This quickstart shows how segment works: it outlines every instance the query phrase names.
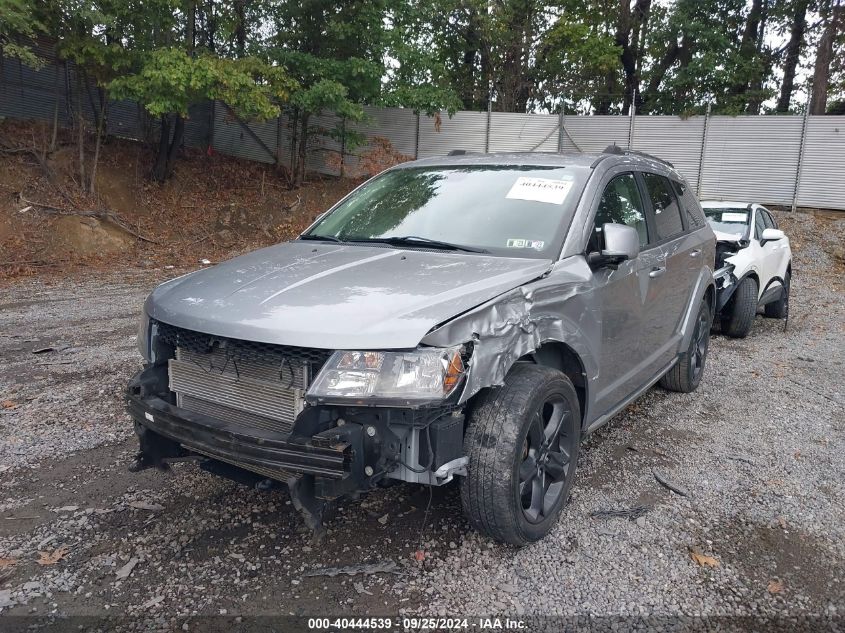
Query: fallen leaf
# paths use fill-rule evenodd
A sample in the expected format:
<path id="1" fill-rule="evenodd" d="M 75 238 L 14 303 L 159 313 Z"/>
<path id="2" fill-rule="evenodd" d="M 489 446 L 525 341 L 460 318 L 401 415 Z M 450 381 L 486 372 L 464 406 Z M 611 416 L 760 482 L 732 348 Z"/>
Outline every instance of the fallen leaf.
<path id="1" fill-rule="evenodd" d="M 779 594 L 783 592 L 784 588 L 784 584 L 781 580 L 775 579 L 771 579 L 768 584 L 768 589 L 769 593 L 774 594 Z"/>
<path id="2" fill-rule="evenodd" d="M 39 552 L 39 558 L 37 561 L 38 564 L 44 566 L 55 564 L 65 557 L 69 550 L 65 547 L 59 547 L 52 552 L 44 551 Z"/>
<path id="3" fill-rule="evenodd" d="M 17 563 L 17 559 L 9 558 L 0 558 L 0 569 L 4 569 L 13 566 Z"/>
<path id="4" fill-rule="evenodd" d="M 720 562 L 716 558 L 702 554 L 696 551 L 692 550 L 690 552 L 690 556 L 694 562 L 701 566 L 705 566 L 715 568 L 720 566 Z"/>
<path id="5" fill-rule="evenodd" d="M 417 550 L 414 555 L 415 560 L 419 562 L 423 561 L 425 558 L 425 552 L 421 550 Z"/>
<path id="6" fill-rule="evenodd" d="M 19 406 L 16 402 L 7 399 L 0 402 L 0 406 L 2 406 L 2 408 L 12 410 L 10 409 L 15 409 Z"/>
<path id="7" fill-rule="evenodd" d="M 148 502 L 144 501 L 137 501 L 133 502 L 130 502 L 129 505 L 134 508 L 143 510 L 152 511 L 159 511 L 164 509 L 164 507 L 158 504 Z"/>

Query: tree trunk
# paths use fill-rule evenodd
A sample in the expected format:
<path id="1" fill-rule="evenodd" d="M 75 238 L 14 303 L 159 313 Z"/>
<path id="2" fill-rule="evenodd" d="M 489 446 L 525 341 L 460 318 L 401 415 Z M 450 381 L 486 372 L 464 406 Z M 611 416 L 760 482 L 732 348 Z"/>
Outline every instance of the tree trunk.
<path id="1" fill-rule="evenodd" d="M 238 57 L 245 57 L 246 30 L 245 9 L 245 0 L 234 0 L 235 24 L 236 51 Z"/>
<path id="2" fill-rule="evenodd" d="M 740 64 L 734 71 L 738 74 L 730 88 L 729 98 L 746 94 L 752 81 L 751 75 L 747 72 L 747 68 L 752 64 L 757 53 L 758 33 L 763 12 L 763 0 L 752 0 L 752 5 L 747 18 L 740 43 L 739 50 Z"/>
<path id="3" fill-rule="evenodd" d="M 90 183 L 88 189 L 89 194 L 93 195 L 96 190 L 96 179 L 99 156 L 106 117 L 107 101 L 107 95 L 106 90 L 101 88 L 101 99 L 100 114 L 98 122 L 94 154 L 91 168 Z"/>
<path id="4" fill-rule="evenodd" d="M 77 136 L 78 148 L 80 188 L 84 189 L 86 180 L 85 176 L 84 151 L 85 129 L 84 131 L 85 121 L 84 114 L 82 108 L 82 81 L 77 66 L 76 71 L 77 99 Z"/>
<path id="5" fill-rule="evenodd" d="M 153 179 L 161 183 L 165 181 L 167 172 L 167 160 L 170 137 L 170 119 L 169 115 L 162 115 L 161 119 L 159 147 L 152 173 Z"/>
<path id="6" fill-rule="evenodd" d="M 639 90 L 639 78 L 638 67 L 641 55 L 641 36 L 650 11 L 651 0 L 637 0 L 632 9 L 630 5 L 630 0 L 620 0 L 620 8 L 615 37 L 615 44 L 621 48 L 620 61 L 622 66 L 624 85 L 622 114 L 628 114 L 635 95 Z"/>
<path id="7" fill-rule="evenodd" d="M 188 5 L 188 9 L 186 21 L 186 39 L 188 52 L 192 57 L 195 50 L 196 44 L 196 2 L 192 0 Z"/>
<path id="8" fill-rule="evenodd" d="M 845 6 L 837 4 L 831 8 L 831 13 L 820 39 L 816 55 L 810 104 L 810 114 L 815 115 L 826 114 L 827 100 L 830 79 L 830 68 L 833 58 L 834 42 L 845 18 Z"/>
<path id="9" fill-rule="evenodd" d="M 53 121 L 51 139 L 49 147 L 50 154 L 56 150 L 59 118 L 59 107 L 61 95 L 61 75 L 60 71 L 61 67 L 57 64 L 55 68 L 56 70 L 56 75 L 54 85 L 54 102 Z"/>
<path id="10" fill-rule="evenodd" d="M 181 115 L 176 115 L 173 137 L 168 150 L 167 157 L 167 164 L 165 174 L 166 179 L 172 175 L 174 165 L 184 137 L 185 120 Z"/>
<path id="11" fill-rule="evenodd" d="M 297 187 L 302 185 L 304 181 L 306 168 L 308 133 L 308 124 L 310 117 L 310 113 L 302 112 L 300 119 L 300 132 L 298 142 L 298 153 L 294 183 Z"/>
<path id="12" fill-rule="evenodd" d="M 779 99 L 776 108 L 777 113 L 788 113 L 793 91 L 797 67 L 800 59 L 800 55 L 806 29 L 806 16 L 809 0 L 797 0 L 792 20 L 790 32 L 790 38 L 787 46 L 784 67 L 784 75 L 781 87 Z"/>

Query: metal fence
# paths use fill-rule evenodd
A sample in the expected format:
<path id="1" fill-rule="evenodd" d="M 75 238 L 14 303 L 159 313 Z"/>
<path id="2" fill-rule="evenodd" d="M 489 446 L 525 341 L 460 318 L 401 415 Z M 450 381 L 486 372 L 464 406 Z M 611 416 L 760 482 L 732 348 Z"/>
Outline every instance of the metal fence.
<path id="1" fill-rule="evenodd" d="M 610 144 L 655 154 L 673 163 L 703 199 L 752 200 L 770 204 L 845 210 L 845 116 L 699 116 L 684 118 L 673 116 L 584 116 L 460 111 L 450 118 L 445 112 L 433 117 L 416 115 L 408 109 L 366 107 L 367 121 L 348 125 L 369 141 L 348 153 L 327 132 L 338 125 L 339 119 L 327 114 L 313 117 L 307 167 L 320 173 L 338 174 L 341 154 L 344 173 L 355 176 L 361 173 L 360 157 L 372 149 L 372 139 L 379 137 L 388 139 L 394 149 L 410 158 L 441 156 L 454 149 L 482 152 L 527 151 L 600 151 Z M 60 124 L 71 124 L 75 104 L 81 104 L 84 115 L 92 121 L 98 106 L 95 86 L 77 81 L 74 65 L 56 63 L 35 71 L 7 58 L 0 67 L 0 116 L 52 120 L 58 103 Z M 263 123 L 244 123 L 220 101 L 193 107 L 186 127 L 185 144 L 255 161 L 290 165 L 293 158 L 294 122 L 287 114 Z M 158 127 L 136 103 L 111 102 L 108 111 L 108 133 L 120 136 L 148 140 L 157 134 Z"/>

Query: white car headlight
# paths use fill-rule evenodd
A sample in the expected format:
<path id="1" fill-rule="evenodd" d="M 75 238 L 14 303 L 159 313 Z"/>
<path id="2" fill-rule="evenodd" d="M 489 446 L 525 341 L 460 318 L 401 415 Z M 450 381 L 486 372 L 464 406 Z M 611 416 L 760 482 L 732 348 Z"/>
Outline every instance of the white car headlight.
<path id="1" fill-rule="evenodd" d="M 454 391 L 465 371 L 460 347 L 447 348 L 421 348 L 411 351 L 336 351 L 323 367 L 313 382 L 306 395 L 307 400 L 313 403 L 336 402 L 347 404 L 423 404 L 441 401 Z"/>

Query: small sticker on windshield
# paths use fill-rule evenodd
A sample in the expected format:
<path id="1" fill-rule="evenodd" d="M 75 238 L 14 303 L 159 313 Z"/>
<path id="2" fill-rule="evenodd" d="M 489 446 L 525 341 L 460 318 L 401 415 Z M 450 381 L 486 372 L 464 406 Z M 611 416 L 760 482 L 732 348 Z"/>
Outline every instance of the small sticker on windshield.
<path id="1" fill-rule="evenodd" d="M 557 180 L 529 177 L 519 177 L 506 195 L 506 198 L 555 204 L 559 205 L 563 203 L 574 183 L 569 180 Z"/>
<path id="2" fill-rule="evenodd" d="M 748 213 L 738 212 L 723 212 L 721 216 L 721 222 L 747 222 L 748 217 Z"/>
<path id="3" fill-rule="evenodd" d="M 506 244 L 508 248 L 532 248 L 536 250 L 542 250 L 544 246 L 544 241 L 539 240 L 517 239 L 508 239 Z"/>

